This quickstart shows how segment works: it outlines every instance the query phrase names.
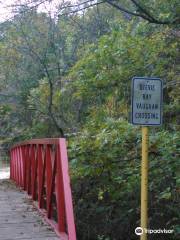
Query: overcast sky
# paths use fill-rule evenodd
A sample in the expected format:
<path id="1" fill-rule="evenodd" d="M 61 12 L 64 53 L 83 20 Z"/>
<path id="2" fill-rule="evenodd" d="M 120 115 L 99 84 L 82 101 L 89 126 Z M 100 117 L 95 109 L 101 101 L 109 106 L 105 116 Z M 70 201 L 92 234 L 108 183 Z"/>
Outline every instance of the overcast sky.
<path id="1" fill-rule="evenodd" d="M 11 5 L 16 4 L 23 4 L 23 3 L 28 1 L 26 0 L 0 0 L 0 20 L 1 22 L 12 17 L 12 7 L 10 7 Z M 52 12 L 55 11 L 56 8 L 59 2 L 60 4 L 61 0 L 52 0 L 51 3 L 48 3 L 48 1 L 44 4 L 43 4 L 38 7 L 38 11 L 40 11 L 47 12 L 51 10 Z"/>

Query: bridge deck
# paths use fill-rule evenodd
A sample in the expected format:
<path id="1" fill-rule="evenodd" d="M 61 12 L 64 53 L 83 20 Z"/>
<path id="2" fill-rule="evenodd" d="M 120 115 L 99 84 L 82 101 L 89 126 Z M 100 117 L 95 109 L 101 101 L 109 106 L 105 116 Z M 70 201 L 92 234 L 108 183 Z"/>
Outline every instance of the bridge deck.
<path id="1" fill-rule="evenodd" d="M 12 240 L 16 239 L 27 240 L 33 239 L 34 240 L 60 240 L 57 236 L 53 231 L 50 226 L 42 222 L 42 218 L 32 204 L 31 201 L 24 192 L 19 190 L 11 181 L 7 180 L 0 180 L 0 240 Z"/>

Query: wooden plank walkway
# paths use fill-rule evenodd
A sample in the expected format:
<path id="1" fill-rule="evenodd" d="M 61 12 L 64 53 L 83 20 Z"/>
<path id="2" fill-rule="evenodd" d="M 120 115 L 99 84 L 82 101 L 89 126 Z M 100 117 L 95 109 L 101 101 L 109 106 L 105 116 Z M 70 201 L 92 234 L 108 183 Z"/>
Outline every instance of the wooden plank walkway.
<path id="1" fill-rule="evenodd" d="M 36 209 L 32 204 L 32 202 L 23 191 L 21 191 L 9 180 L 0 180 L 0 240 L 12 240 L 16 239 L 23 240 L 31 240 L 29 239 L 38 240 L 61 240 L 57 236 L 53 231 L 50 226 L 45 224 L 42 220 L 42 218 L 39 213 Z"/>

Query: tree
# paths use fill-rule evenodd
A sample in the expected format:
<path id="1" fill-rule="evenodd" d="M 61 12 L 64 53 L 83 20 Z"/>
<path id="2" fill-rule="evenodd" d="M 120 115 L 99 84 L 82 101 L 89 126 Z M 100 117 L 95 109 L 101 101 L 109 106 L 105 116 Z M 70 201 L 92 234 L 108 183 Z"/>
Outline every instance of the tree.
<path id="1" fill-rule="evenodd" d="M 164 0 L 149 1 L 143 0 L 87 0 L 81 1 L 81 0 L 74 4 L 69 1 L 64 1 L 61 4 L 59 0 L 59 5 L 58 9 L 59 11 L 59 15 L 63 15 L 76 13 L 101 4 L 107 4 L 113 7 L 119 11 L 126 15 L 139 17 L 149 22 L 149 23 L 171 25 L 176 25 L 180 23 L 179 10 L 178 6 L 179 2 L 178 0 L 170 0 L 172 1 Z M 17 7 L 19 8 L 27 6 L 31 9 L 37 8 L 42 4 L 50 1 L 46 0 L 34 0 L 29 3 L 13 4 L 12 7 L 16 9 Z M 53 0 L 51 1 L 53 5 Z"/>

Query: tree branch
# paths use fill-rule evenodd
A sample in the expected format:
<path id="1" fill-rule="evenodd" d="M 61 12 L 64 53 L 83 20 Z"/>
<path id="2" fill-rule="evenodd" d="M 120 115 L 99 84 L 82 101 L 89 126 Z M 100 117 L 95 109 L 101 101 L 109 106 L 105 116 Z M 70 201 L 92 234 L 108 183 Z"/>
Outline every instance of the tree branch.
<path id="1" fill-rule="evenodd" d="M 117 9 L 122 12 L 124 12 L 130 15 L 140 17 L 151 23 L 166 25 L 179 24 L 180 22 L 180 18 L 178 17 L 177 17 L 172 20 L 162 20 L 155 17 L 144 7 L 140 3 L 135 0 L 131 0 L 132 3 L 136 6 L 139 13 L 137 12 L 132 11 L 126 8 L 118 3 L 114 2 L 117 0 L 105 0 L 94 3 L 92 3 L 96 1 L 94 0 L 88 0 L 78 4 L 62 6 L 60 7 L 60 11 L 70 8 L 74 8 L 73 10 L 69 11 L 66 13 L 61 13 L 57 16 L 62 16 L 79 12 L 99 4 L 106 3 Z M 29 9 L 26 10 L 32 10 L 42 4 L 46 2 L 47 2 L 47 0 L 43 0 L 38 3 L 32 6 L 29 6 Z M 10 5 L 14 7 L 17 6 L 26 6 L 28 5 L 24 5 L 18 4 L 20 5 Z M 18 16 L 18 14 L 11 18 L 12 19 L 17 16 Z"/>
<path id="2" fill-rule="evenodd" d="M 135 13 L 126 9 L 118 4 L 115 3 L 111 0 L 106 0 L 107 3 L 112 6 L 121 11 L 129 14 L 132 15 L 136 16 L 141 17 L 141 15 L 137 13 Z"/>
<path id="3" fill-rule="evenodd" d="M 176 24 L 180 23 L 180 18 L 177 18 L 172 21 L 168 20 L 164 21 L 159 19 L 157 19 L 149 13 L 147 9 L 146 9 L 140 4 L 135 0 L 131 0 L 132 3 L 136 6 L 139 11 L 139 13 L 134 12 L 127 9 L 114 2 L 114 0 L 106 0 L 107 3 L 121 11 L 127 13 L 131 15 L 140 17 L 146 20 L 151 23 L 160 24 Z"/>
<path id="4" fill-rule="evenodd" d="M 138 9 L 139 11 L 140 9 L 141 13 L 143 13 L 152 21 L 154 21 L 155 20 L 153 16 L 151 16 L 151 14 L 143 7 L 138 3 L 137 4 L 136 0 L 131 0 L 131 1 Z"/>
<path id="5" fill-rule="evenodd" d="M 63 129 L 59 126 L 57 121 L 53 113 L 52 106 L 53 108 L 53 83 L 49 72 L 46 63 L 45 65 L 45 60 L 42 59 L 39 55 L 34 49 L 31 45 L 27 37 L 25 31 L 24 33 L 23 28 L 20 29 L 24 39 L 28 47 L 30 56 L 33 58 L 33 54 L 35 56 L 42 66 L 44 71 L 46 75 L 48 80 L 50 93 L 49 96 L 48 113 L 48 114 L 55 126 L 58 131 L 63 138 L 64 134 Z M 16 24 L 15 26 L 17 27 Z"/>
<path id="6" fill-rule="evenodd" d="M 178 19 L 179 18 L 172 20 L 174 21 L 163 21 L 159 19 L 157 19 L 151 14 L 150 13 L 148 10 L 143 7 L 140 3 L 135 0 L 131 0 L 132 3 L 140 10 L 142 14 L 141 13 L 141 17 L 146 19 L 146 21 L 148 17 L 149 20 L 148 21 L 152 23 L 161 24 L 173 24 L 178 23 L 179 20 L 180 22 L 180 18 Z"/>
<path id="7" fill-rule="evenodd" d="M 151 23 L 160 24 L 176 24 L 180 23 L 180 18 L 177 18 L 171 21 L 169 20 L 163 20 L 165 21 L 155 18 L 152 14 L 151 15 L 147 9 L 146 9 L 139 3 L 135 0 L 131 0 L 132 3 L 136 6 L 139 11 L 139 13 L 137 12 L 131 11 L 118 3 L 115 2 L 115 0 L 104 0 L 99 2 L 93 3 L 90 2 L 95 2 L 92 0 L 88 0 L 90 1 L 86 1 L 79 4 L 63 6 L 61 9 L 62 10 L 68 8 L 75 8 L 75 9 L 66 13 L 59 14 L 59 16 L 61 16 L 74 13 L 90 8 L 90 7 L 104 3 L 106 3 L 119 10 L 119 11 L 127 13 L 127 14 L 143 18 L 144 19 Z M 91 3 L 91 4 L 80 7 L 81 6 L 88 3 Z"/>
<path id="8" fill-rule="evenodd" d="M 69 11 L 66 13 L 62 13 L 57 16 L 62 16 L 75 13 L 82 11 L 91 7 L 96 6 L 100 4 L 105 3 L 105 0 L 98 2 L 85 6 L 84 7 L 75 9 L 71 11 Z M 70 6 L 64 7 L 63 9 L 69 8 L 73 8 L 75 6 L 77 7 L 79 5 L 72 5 Z M 89 2 L 91 2 L 90 0 Z M 80 5 L 82 5 L 81 3 Z"/>

